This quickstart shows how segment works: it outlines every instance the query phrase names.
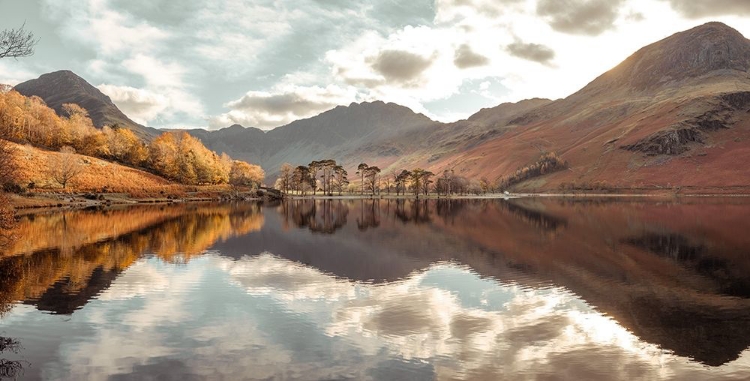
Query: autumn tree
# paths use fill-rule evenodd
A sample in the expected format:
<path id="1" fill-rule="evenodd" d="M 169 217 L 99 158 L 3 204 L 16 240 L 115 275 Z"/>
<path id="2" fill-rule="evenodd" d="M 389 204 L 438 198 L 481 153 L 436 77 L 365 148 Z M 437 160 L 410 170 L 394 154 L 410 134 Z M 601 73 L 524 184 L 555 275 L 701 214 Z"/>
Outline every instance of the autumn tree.
<path id="1" fill-rule="evenodd" d="M 34 37 L 33 32 L 27 31 L 25 29 L 25 23 L 20 28 L 14 29 L 6 29 L 0 32 L 0 59 L 8 57 L 15 58 L 27 57 L 34 54 L 34 49 L 39 40 Z"/>
<path id="2" fill-rule="evenodd" d="M 148 165 L 151 169 L 165 177 L 172 180 L 177 180 L 178 176 L 178 167 L 177 163 L 178 145 L 175 135 L 169 132 L 163 134 L 156 138 L 150 143 L 149 148 Z"/>
<path id="3" fill-rule="evenodd" d="M 0 140 L 0 187 L 5 187 L 16 182 L 18 168 L 15 157 L 15 149 L 7 140 Z"/>
<path id="4" fill-rule="evenodd" d="M 283 163 L 280 169 L 279 181 L 280 189 L 286 194 L 287 194 L 291 185 L 294 168 L 291 164 L 287 163 Z"/>
<path id="5" fill-rule="evenodd" d="M 259 166 L 250 164 L 242 161 L 234 161 L 229 176 L 229 183 L 234 186 L 240 186 L 256 188 L 260 186 L 264 178 L 264 172 Z"/>
<path id="6" fill-rule="evenodd" d="M 297 166 L 294 170 L 292 178 L 292 182 L 299 193 L 300 192 L 303 196 L 306 194 L 306 190 L 309 189 L 310 183 L 310 169 L 306 166 Z"/>
<path id="7" fill-rule="evenodd" d="M 84 170 L 84 166 L 80 163 L 79 159 L 75 153 L 75 149 L 66 145 L 55 155 L 50 157 L 49 168 L 49 172 L 52 179 L 61 185 L 65 189 L 70 182 L 81 174 Z"/>

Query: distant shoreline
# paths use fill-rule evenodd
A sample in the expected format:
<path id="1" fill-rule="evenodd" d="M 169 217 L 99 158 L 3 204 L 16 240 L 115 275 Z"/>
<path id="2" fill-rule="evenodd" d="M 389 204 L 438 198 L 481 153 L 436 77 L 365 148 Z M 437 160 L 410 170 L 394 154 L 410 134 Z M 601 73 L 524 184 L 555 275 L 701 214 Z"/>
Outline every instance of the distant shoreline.
<path id="1" fill-rule="evenodd" d="M 156 204 L 170 204 L 233 201 L 262 201 L 266 199 L 245 193 L 234 195 L 227 193 L 218 193 L 201 196 L 191 196 L 170 198 L 162 197 L 136 198 L 121 194 L 102 194 L 105 198 L 93 200 L 86 198 L 86 192 L 68 194 L 62 193 L 36 195 L 29 197 L 18 195 L 10 195 L 10 205 L 18 212 L 25 214 L 55 210 L 61 210 L 82 209 L 94 207 L 125 206 Z M 696 198 L 750 198 L 750 193 L 688 193 L 684 194 L 663 192 L 629 193 L 535 193 L 528 192 L 523 193 L 472 195 L 454 195 L 448 196 L 432 194 L 426 196 L 420 195 L 418 200 L 506 200 L 527 198 L 568 199 L 667 199 Z M 414 195 L 333 195 L 291 195 L 284 198 L 288 200 L 417 200 Z"/>

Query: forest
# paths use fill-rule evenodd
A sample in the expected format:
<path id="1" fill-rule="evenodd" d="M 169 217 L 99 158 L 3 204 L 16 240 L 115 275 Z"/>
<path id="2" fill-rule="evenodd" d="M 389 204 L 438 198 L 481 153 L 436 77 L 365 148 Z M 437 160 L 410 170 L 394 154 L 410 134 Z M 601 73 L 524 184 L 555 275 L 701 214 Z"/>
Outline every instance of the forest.
<path id="1" fill-rule="evenodd" d="M 86 110 L 74 104 L 64 104 L 64 115 L 59 116 L 38 97 L 26 97 L 6 86 L 0 89 L 0 139 L 58 152 L 62 155 L 55 155 L 45 170 L 61 187 L 65 188 L 70 179 L 80 173 L 82 169 L 72 154 L 80 154 L 119 163 L 131 167 L 144 170 L 178 183 L 187 185 L 224 184 L 253 187 L 259 186 L 265 177 L 261 167 L 233 159 L 225 154 L 219 155 L 205 147 L 199 140 L 184 132 L 165 132 L 148 143 L 135 135 L 131 130 L 117 126 L 109 126 L 99 129 L 94 126 Z M 16 184 L 12 168 L 20 163 L 14 162 L 13 149 L 7 144 L 0 144 L 0 162 L 5 168 L 0 175 L 4 188 L 23 187 L 28 184 Z"/>

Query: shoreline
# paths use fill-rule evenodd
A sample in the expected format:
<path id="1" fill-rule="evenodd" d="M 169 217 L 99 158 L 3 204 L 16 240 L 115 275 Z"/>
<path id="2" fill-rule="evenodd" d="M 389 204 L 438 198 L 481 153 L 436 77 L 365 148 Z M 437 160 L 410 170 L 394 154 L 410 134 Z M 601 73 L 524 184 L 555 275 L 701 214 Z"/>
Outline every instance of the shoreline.
<path id="1" fill-rule="evenodd" d="M 59 210 L 72 210 L 96 207 L 127 206 L 143 205 L 235 201 L 263 201 L 269 199 L 245 192 L 234 194 L 219 192 L 204 193 L 199 196 L 167 197 L 151 197 L 139 198 L 117 193 L 94 194 L 97 198 L 91 199 L 91 193 L 81 192 L 73 193 L 37 194 L 30 197 L 16 194 L 8 194 L 11 207 L 19 214 L 29 214 Z M 421 194 L 418 200 L 500 200 L 544 198 L 553 199 L 654 199 L 666 200 L 685 199 L 719 198 L 750 199 L 750 193 L 678 193 L 656 192 L 634 193 L 539 193 L 525 192 L 519 193 L 501 194 L 497 193 L 480 195 L 454 195 L 448 196 L 432 194 L 425 196 Z M 381 194 L 379 195 L 289 195 L 283 198 L 289 200 L 417 200 L 414 195 L 395 195 Z"/>

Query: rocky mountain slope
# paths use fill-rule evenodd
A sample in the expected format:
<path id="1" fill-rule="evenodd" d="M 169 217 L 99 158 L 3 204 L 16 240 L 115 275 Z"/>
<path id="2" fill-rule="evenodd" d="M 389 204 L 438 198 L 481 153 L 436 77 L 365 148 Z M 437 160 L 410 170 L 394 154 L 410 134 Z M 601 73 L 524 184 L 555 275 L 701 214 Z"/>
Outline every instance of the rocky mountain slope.
<path id="1" fill-rule="evenodd" d="M 534 161 L 543 152 L 556 152 L 569 163 L 569 170 L 549 175 L 535 181 L 528 181 L 520 188 L 537 189 L 557 188 L 562 184 L 604 182 L 617 187 L 730 186 L 750 186 L 750 169 L 738 163 L 750 160 L 750 79 L 750 42 L 735 30 L 721 23 L 710 23 L 677 34 L 641 49 L 615 68 L 602 75 L 581 90 L 567 98 L 549 103 L 514 117 L 504 127 L 505 133 L 462 152 L 456 151 L 433 165 L 433 169 L 452 168 L 470 177 L 483 176 L 498 178 Z"/>
<path id="2" fill-rule="evenodd" d="M 77 104 L 87 110 L 95 126 L 99 128 L 106 126 L 120 125 L 129 128 L 145 139 L 156 136 L 157 130 L 143 126 L 133 121 L 120 111 L 110 98 L 76 74 L 67 70 L 63 70 L 42 75 L 38 78 L 24 82 L 15 86 L 15 90 L 25 96 L 37 96 L 43 99 L 47 105 L 55 110 L 58 114 L 62 114 L 62 106 L 67 103 Z"/>
<path id="3" fill-rule="evenodd" d="M 313 160 L 325 158 L 332 158 L 353 167 L 363 160 L 376 161 L 383 158 L 392 160 L 404 154 L 411 144 L 391 144 L 411 134 L 425 134 L 442 125 L 421 114 L 417 114 L 408 108 L 391 103 L 377 102 L 352 103 L 348 106 L 340 106 L 314 117 L 296 121 L 284 126 L 266 132 L 253 128 L 244 128 L 237 125 L 216 131 L 194 130 L 187 131 L 202 140 L 210 149 L 219 152 L 225 152 L 235 158 L 260 163 L 268 173 L 274 173 L 284 161 L 297 165 L 306 164 Z M 390 144 L 378 144 L 386 141 Z"/>

